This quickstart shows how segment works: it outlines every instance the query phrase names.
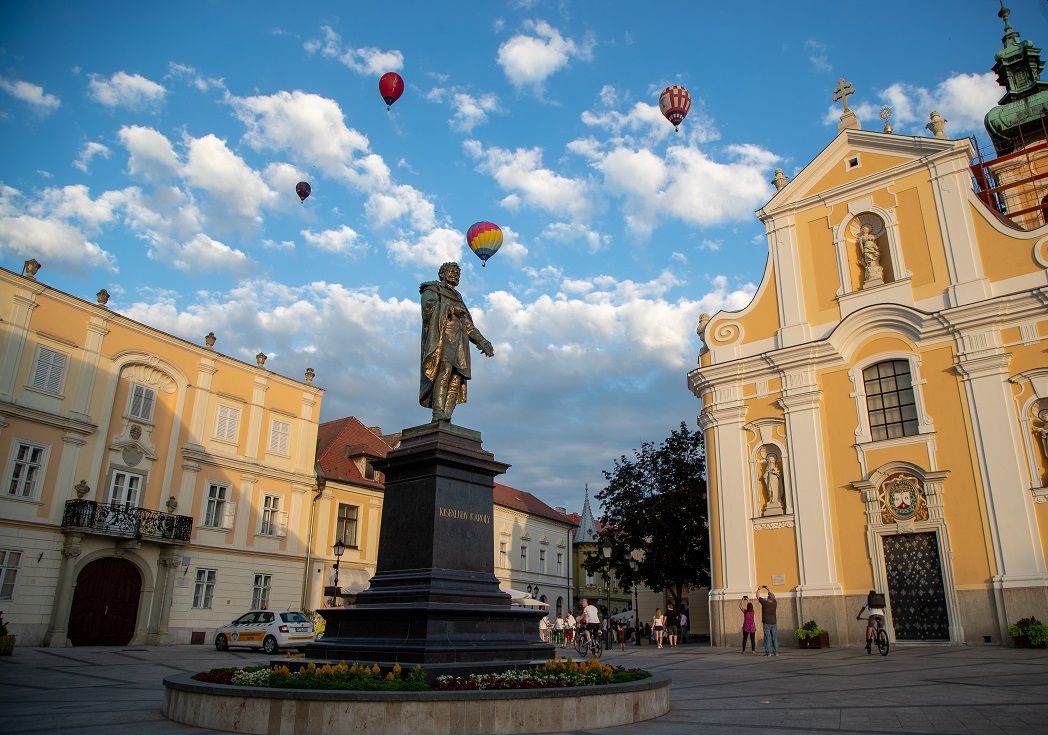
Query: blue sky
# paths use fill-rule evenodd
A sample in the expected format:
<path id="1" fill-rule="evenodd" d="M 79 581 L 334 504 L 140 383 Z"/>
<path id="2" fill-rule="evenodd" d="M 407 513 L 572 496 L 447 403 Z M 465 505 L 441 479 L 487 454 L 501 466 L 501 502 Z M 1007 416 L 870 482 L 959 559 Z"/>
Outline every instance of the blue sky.
<path id="1" fill-rule="evenodd" d="M 866 129 L 880 130 L 879 109 L 889 103 L 896 134 L 920 135 L 932 109 L 948 118 L 947 135 L 986 138 L 980 120 L 1002 93 L 989 71 L 1003 32 L 994 0 L 912 2 L 899 14 L 876 16 L 868 4 L 840 2 L 749 3 L 629 2 L 354 3 L 190 2 L 180 3 L 5 3 L 0 15 L 0 264 L 16 272 L 28 256 L 42 261 L 41 281 L 87 299 L 104 286 L 114 310 L 195 342 L 213 329 L 220 351 L 248 361 L 263 350 L 273 371 L 299 377 L 312 366 L 325 393 L 323 420 L 352 415 L 390 432 L 429 421 L 417 403 L 419 338 L 418 285 L 451 258 L 464 264 L 461 291 L 496 353 L 491 361 L 476 353 L 468 403 L 455 411 L 455 422 L 482 431 L 486 448 L 514 466 L 501 480 L 577 511 L 585 483 L 598 490 L 614 459 L 645 441 L 659 441 L 683 420 L 694 428 L 699 403 L 686 389 L 686 372 L 696 363 L 698 315 L 746 305 L 763 271 L 768 249 L 754 212 L 770 198 L 775 167 L 793 176 L 837 134 L 832 90 L 843 75 L 857 91 L 849 100 Z M 478 219 L 501 224 L 507 242 L 483 270 L 464 242 L 464 231 Z M 1013 0 L 1011 22 L 1025 39 L 1048 45 L 1048 5 L 1037 0 Z M 694 103 L 678 134 L 658 113 L 658 93 L 670 83 L 688 86 Z M 406 81 L 405 95 L 387 112 L 376 87 L 385 71 L 398 71 Z M 302 205 L 293 191 L 299 178 L 310 181 L 314 194 Z"/>

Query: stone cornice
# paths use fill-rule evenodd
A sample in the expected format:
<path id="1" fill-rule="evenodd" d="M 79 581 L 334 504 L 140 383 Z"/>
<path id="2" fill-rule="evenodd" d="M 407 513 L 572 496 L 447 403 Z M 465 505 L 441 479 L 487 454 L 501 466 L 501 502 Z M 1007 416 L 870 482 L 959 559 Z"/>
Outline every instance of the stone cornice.
<path id="1" fill-rule="evenodd" d="M 98 426 L 92 423 L 36 409 L 23 406 L 7 401 L 0 401 L 0 414 L 20 418 L 35 423 L 49 426 L 85 436 L 91 435 L 97 431 Z"/>
<path id="2" fill-rule="evenodd" d="M 315 481 L 314 477 L 310 474 L 291 472 L 267 466 L 253 460 L 248 460 L 232 457 L 215 455 L 184 445 L 181 450 L 183 462 L 194 462 L 201 465 L 217 466 L 234 470 L 250 475 L 255 475 L 269 479 L 281 480 L 293 484 L 304 484 L 312 486 Z"/>

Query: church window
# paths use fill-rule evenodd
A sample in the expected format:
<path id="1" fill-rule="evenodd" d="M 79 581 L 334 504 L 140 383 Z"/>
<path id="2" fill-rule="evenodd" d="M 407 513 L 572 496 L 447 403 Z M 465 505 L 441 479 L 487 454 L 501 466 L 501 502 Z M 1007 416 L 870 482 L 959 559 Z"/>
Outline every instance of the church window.
<path id="1" fill-rule="evenodd" d="M 152 420 L 156 394 L 155 389 L 136 383 L 132 387 L 129 411 L 129 416 L 148 422 Z"/>
<path id="2" fill-rule="evenodd" d="M 917 409 L 908 360 L 888 360 L 871 366 L 862 371 L 872 440 L 882 440 L 914 435 L 919 432 Z"/>

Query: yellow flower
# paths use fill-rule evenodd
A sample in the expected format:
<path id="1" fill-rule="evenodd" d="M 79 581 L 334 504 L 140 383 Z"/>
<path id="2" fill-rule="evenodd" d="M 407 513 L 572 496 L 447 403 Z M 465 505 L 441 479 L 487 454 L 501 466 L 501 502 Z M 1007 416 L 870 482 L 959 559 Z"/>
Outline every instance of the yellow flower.
<path id="1" fill-rule="evenodd" d="M 382 672 L 378 664 L 376 664 L 378 663 L 374 664 L 371 670 L 372 674 L 378 675 Z"/>
<path id="2" fill-rule="evenodd" d="M 385 680 L 390 682 L 394 681 L 395 676 L 393 672 L 391 671 L 386 675 Z"/>
<path id="3" fill-rule="evenodd" d="M 401 673 L 402 669 L 398 662 L 393 667 L 392 671 L 395 675 L 399 676 Z"/>

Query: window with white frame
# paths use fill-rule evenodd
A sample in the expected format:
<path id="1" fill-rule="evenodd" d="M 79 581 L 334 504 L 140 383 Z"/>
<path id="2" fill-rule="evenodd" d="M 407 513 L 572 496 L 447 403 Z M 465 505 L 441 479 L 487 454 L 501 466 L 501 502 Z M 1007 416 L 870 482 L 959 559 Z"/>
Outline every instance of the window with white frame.
<path id="1" fill-rule="evenodd" d="M 192 606 L 194 608 L 204 608 L 208 609 L 212 608 L 213 599 L 217 576 L 217 571 L 213 569 L 209 569 L 197 568 L 196 573 Z"/>
<path id="2" fill-rule="evenodd" d="M 265 495 L 263 498 L 263 508 L 260 531 L 260 535 L 265 535 L 274 536 L 278 535 L 280 512 L 280 497 L 272 495 Z"/>
<path id="3" fill-rule="evenodd" d="M 271 424 L 269 444 L 268 451 L 279 454 L 287 455 L 289 451 L 290 423 L 274 419 Z"/>
<path id="4" fill-rule="evenodd" d="M 887 360 L 871 366 L 863 370 L 863 380 L 870 426 L 871 438 L 876 441 L 919 434 L 919 426 L 915 395 L 912 384 L 909 362 L 905 360 Z"/>
<path id="5" fill-rule="evenodd" d="M 527 571 L 527 564 L 528 548 L 525 544 L 520 547 L 521 571 Z"/>
<path id="6" fill-rule="evenodd" d="M 45 347 L 39 346 L 30 383 L 31 387 L 49 393 L 58 394 L 62 387 L 65 371 L 69 358 L 63 353 Z"/>
<path id="7" fill-rule="evenodd" d="M 558 575 L 563 575 L 563 563 L 564 559 L 563 557 L 563 553 L 559 552 L 557 554 L 557 571 Z"/>
<path id="8" fill-rule="evenodd" d="M 113 507 L 133 508 L 138 506 L 140 494 L 143 482 L 143 476 L 122 470 L 114 469 L 112 473 L 107 495 L 107 503 Z"/>
<path id="9" fill-rule="evenodd" d="M 271 586 L 271 574 L 255 573 L 254 578 L 252 601 L 252 609 L 268 609 Z"/>
<path id="10" fill-rule="evenodd" d="M 239 434 L 239 428 L 240 410 L 229 406 L 219 405 L 217 413 L 215 437 L 223 441 L 236 442 Z"/>
<path id="11" fill-rule="evenodd" d="M 34 498 L 38 496 L 39 485 L 43 477 L 43 465 L 46 454 L 46 447 L 26 442 L 16 442 L 6 495 L 19 498 Z"/>
<path id="12" fill-rule="evenodd" d="M 130 417 L 139 419 L 146 422 L 152 422 L 156 395 L 155 390 L 149 387 L 137 383 L 133 383 L 131 391 L 130 402 L 128 413 Z"/>
<path id="13" fill-rule="evenodd" d="M 21 556 L 21 552 L 8 549 L 0 549 L 0 600 L 8 600 L 13 599 L 14 588 Z"/>
<path id="14" fill-rule="evenodd" d="M 358 546 L 357 537 L 359 507 L 355 505 L 339 503 L 336 527 L 336 540 L 341 540 L 347 546 L 355 548 Z"/>
<path id="15" fill-rule="evenodd" d="M 539 571 L 545 574 L 546 570 L 546 549 L 539 549 Z"/>
<path id="16" fill-rule="evenodd" d="M 207 493 L 203 526 L 218 528 L 226 528 L 226 514 L 229 497 L 229 490 L 228 486 L 215 483 L 209 483 Z"/>
<path id="17" fill-rule="evenodd" d="M 500 541 L 500 566 L 505 568 L 509 566 L 508 557 L 508 543 L 504 541 Z"/>

